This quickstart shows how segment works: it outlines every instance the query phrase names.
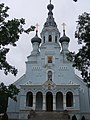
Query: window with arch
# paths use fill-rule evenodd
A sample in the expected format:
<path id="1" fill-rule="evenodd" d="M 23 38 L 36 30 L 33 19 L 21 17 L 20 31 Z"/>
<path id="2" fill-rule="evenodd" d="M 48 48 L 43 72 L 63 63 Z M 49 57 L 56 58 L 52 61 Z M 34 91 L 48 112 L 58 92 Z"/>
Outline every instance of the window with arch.
<path id="1" fill-rule="evenodd" d="M 52 71 L 48 71 L 48 80 L 52 81 Z"/>
<path id="2" fill-rule="evenodd" d="M 45 43 L 45 35 L 43 38 L 43 43 Z"/>
<path id="3" fill-rule="evenodd" d="M 31 107 L 33 106 L 33 93 L 32 92 L 28 92 L 26 96 L 26 106 Z"/>
<path id="4" fill-rule="evenodd" d="M 55 36 L 55 43 L 57 43 L 57 36 Z"/>
<path id="5" fill-rule="evenodd" d="M 52 42 L 52 36 L 50 34 L 48 40 L 50 42 Z"/>
<path id="6" fill-rule="evenodd" d="M 66 97 L 66 106 L 69 107 L 73 107 L 73 93 L 71 92 L 67 92 Z"/>

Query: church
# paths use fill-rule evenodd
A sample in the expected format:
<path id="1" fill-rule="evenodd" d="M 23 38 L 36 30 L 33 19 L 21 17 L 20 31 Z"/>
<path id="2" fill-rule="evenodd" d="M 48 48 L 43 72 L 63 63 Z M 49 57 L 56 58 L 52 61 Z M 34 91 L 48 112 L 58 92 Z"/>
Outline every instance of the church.
<path id="1" fill-rule="evenodd" d="M 80 120 L 83 115 L 88 119 L 86 120 L 90 120 L 90 106 L 89 102 L 90 90 L 80 77 L 76 75 L 73 67 L 72 66 L 72 62 L 71 62 L 67 60 L 67 55 L 65 54 L 69 53 L 68 47 L 69 47 L 70 38 L 66 36 L 65 29 L 65 24 L 63 24 L 63 36 L 60 36 L 60 33 L 56 23 L 54 19 L 53 14 L 54 5 L 50 2 L 47 6 L 48 12 L 48 16 L 44 24 L 43 28 L 41 32 L 41 38 L 38 37 L 38 29 L 36 29 L 36 33 L 35 36 L 31 40 L 32 47 L 33 49 L 31 53 L 27 58 L 26 65 L 26 70 L 25 74 L 14 83 L 19 89 L 20 91 L 17 97 L 17 102 L 13 101 L 14 100 L 9 99 L 8 106 L 8 114 L 9 118 L 14 120 L 15 119 L 25 120 L 30 112 L 31 111 L 37 112 L 58 113 L 65 111 L 68 111 L 70 115 L 71 116 L 75 114 L 77 116 L 78 120 Z"/>

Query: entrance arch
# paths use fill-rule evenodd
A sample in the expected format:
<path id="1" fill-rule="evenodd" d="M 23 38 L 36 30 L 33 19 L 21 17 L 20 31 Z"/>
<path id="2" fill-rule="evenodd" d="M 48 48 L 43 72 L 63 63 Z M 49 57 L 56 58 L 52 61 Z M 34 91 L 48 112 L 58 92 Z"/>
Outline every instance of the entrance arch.
<path id="1" fill-rule="evenodd" d="M 42 92 L 37 92 L 36 97 L 36 110 L 42 110 L 43 100 L 43 96 Z"/>
<path id="2" fill-rule="evenodd" d="M 33 106 L 33 93 L 32 92 L 28 92 L 26 96 L 26 106 L 31 107 Z"/>
<path id="3" fill-rule="evenodd" d="M 46 95 L 46 111 L 53 111 L 53 96 L 51 92 L 47 92 Z"/>
<path id="4" fill-rule="evenodd" d="M 61 92 L 57 92 L 56 97 L 56 110 L 58 111 L 62 111 L 63 109 L 63 94 Z"/>
<path id="5" fill-rule="evenodd" d="M 71 92 L 67 92 L 66 97 L 66 106 L 69 107 L 73 107 L 73 93 Z"/>
<path id="6" fill-rule="evenodd" d="M 61 92 L 57 92 L 56 97 L 56 110 L 58 111 L 62 111 L 63 109 L 63 94 Z"/>

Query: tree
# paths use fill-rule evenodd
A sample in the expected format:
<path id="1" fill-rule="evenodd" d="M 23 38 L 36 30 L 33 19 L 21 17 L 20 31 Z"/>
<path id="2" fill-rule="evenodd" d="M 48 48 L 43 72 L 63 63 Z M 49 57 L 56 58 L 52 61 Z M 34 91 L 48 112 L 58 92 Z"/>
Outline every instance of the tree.
<path id="1" fill-rule="evenodd" d="M 25 22 L 25 20 L 23 18 L 19 19 L 13 18 L 15 19 L 9 20 L 8 18 L 9 16 L 7 12 L 8 12 L 9 7 L 4 5 L 4 3 L 3 3 L 1 4 L 0 5 L 0 70 L 4 70 L 4 73 L 7 75 L 9 72 L 13 74 L 14 75 L 18 74 L 17 73 L 17 69 L 13 66 L 8 63 L 6 59 L 6 56 L 10 49 L 9 47 L 8 49 L 8 45 L 11 45 L 15 47 L 16 46 L 16 42 L 19 40 L 20 34 L 22 34 L 24 32 L 29 34 L 30 31 L 34 31 L 35 27 L 33 26 L 32 26 L 29 28 L 25 30 L 24 28 Z"/>
<path id="2" fill-rule="evenodd" d="M 78 53 L 74 53 L 70 52 L 68 55 L 68 60 L 73 61 L 73 67 L 74 67 L 80 71 L 81 71 L 82 79 L 83 77 L 84 82 L 90 83 L 90 14 L 85 12 L 81 15 L 79 15 L 77 23 L 77 26 L 75 34 L 75 38 L 79 39 L 78 40 L 78 43 L 81 44 L 82 44 L 82 46 L 79 50 Z"/>
<path id="3" fill-rule="evenodd" d="M 89 95 L 90 95 L 89 91 L 90 85 L 90 14 L 85 12 L 81 15 L 79 15 L 77 23 L 77 28 L 75 34 L 75 38 L 76 38 L 78 39 L 78 43 L 82 45 L 83 46 L 79 49 L 78 53 L 73 53 L 71 52 L 69 53 L 67 58 L 69 59 L 67 60 L 73 61 L 73 67 L 74 67 L 80 71 L 84 82 L 86 82 L 88 87 L 88 92 L 89 106 L 90 108 L 90 99 Z"/>
<path id="4" fill-rule="evenodd" d="M 4 83 L 1 83 L 0 86 L 0 97 L 1 95 L 0 100 L 0 115 L 2 113 L 6 113 L 8 105 L 8 98 L 10 98 L 14 100 L 15 101 L 17 101 L 17 96 L 19 92 L 19 90 L 16 86 L 12 84 L 8 86 L 4 85 Z"/>

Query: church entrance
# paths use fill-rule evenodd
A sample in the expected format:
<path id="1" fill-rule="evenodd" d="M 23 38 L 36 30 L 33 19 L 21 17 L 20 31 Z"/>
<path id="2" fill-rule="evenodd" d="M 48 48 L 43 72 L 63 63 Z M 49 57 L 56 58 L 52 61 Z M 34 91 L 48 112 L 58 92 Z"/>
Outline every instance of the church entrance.
<path id="1" fill-rule="evenodd" d="M 53 96 L 51 92 L 47 92 L 46 95 L 46 111 L 53 111 Z"/>
<path id="2" fill-rule="evenodd" d="M 63 111 L 63 94 L 61 92 L 57 92 L 56 97 L 56 110 L 59 111 Z"/>
<path id="3" fill-rule="evenodd" d="M 37 92 L 36 97 L 36 110 L 42 110 L 43 100 L 43 96 L 42 92 Z"/>

